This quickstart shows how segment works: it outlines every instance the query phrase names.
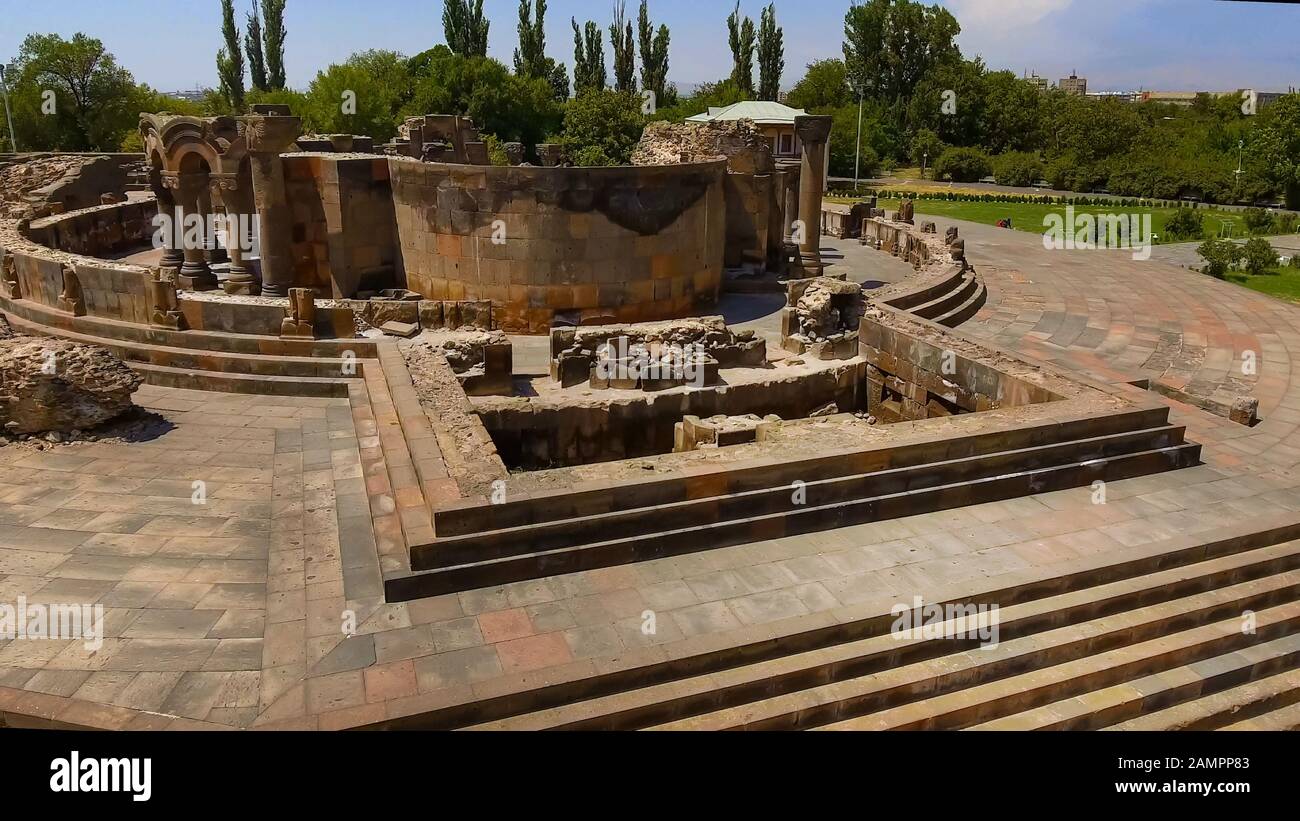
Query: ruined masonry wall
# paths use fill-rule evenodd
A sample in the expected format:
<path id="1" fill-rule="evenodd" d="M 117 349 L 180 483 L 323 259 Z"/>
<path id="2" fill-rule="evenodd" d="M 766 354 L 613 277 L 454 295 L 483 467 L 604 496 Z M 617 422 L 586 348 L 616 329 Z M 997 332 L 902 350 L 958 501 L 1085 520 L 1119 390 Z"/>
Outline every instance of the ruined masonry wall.
<path id="1" fill-rule="evenodd" d="M 582 168 L 499 167 L 428 164 L 397 157 L 389 159 L 398 234 L 408 288 L 434 300 L 491 300 L 495 327 L 514 333 L 546 333 L 557 316 L 576 325 L 651 321 L 700 314 L 716 302 L 721 285 L 726 212 L 723 191 L 724 161 L 657 167 Z M 505 242 L 492 242 L 498 227 Z"/>

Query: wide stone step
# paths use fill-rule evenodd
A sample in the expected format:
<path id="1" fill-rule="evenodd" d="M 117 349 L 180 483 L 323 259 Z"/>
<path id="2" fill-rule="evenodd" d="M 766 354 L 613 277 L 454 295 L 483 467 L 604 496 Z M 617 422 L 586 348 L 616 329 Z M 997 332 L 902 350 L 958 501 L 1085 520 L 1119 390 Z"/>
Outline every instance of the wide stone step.
<path id="1" fill-rule="evenodd" d="M 756 714 L 743 705 L 788 694 L 788 707 L 797 709 L 808 703 L 819 704 L 818 693 L 811 696 L 798 692 L 966 650 L 974 642 L 961 638 L 899 637 L 888 632 L 895 617 L 883 618 L 865 635 L 719 671 L 584 700 L 483 725 L 490 729 L 633 729 L 731 707 L 727 713 L 714 715 L 719 728 L 735 728 Z M 1222 556 L 1184 566 L 1144 574 L 1145 564 L 1110 572 L 1139 574 L 1096 585 L 1093 576 L 1080 575 L 1069 583 L 1080 588 L 1000 608 L 998 616 L 999 636 L 1004 642 L 1265 577 L 1300 568 L 1300 543 L 1290 542 Z M 1004 591 L 969 602 L 995 600 L 1016 601 L 1016 591 Z M 781 705 L 771 700 L 768 716 L 781 715 Z"/>
<path id="2" fill-rule="evenodd" d="M 76 342 L 104 347 L 129 364 L 142 363 L 185 370 L 197 370 L 249 375 L 345 379 L 360 378 L 362 366 L 360 360 L 329 357 L 265 355 L 230 352 L 220 352 L 189 348 L 179 348 L 101 337 L 69 330 L 55 329 L 15 317 L 9 322 L 15 331 L 31 335 L 52 336 Z"/>
<path id="3" fill-rule="evenodd" d="M 1227 725 L 1219 729 L 1225 731 L 1239 732 L 1244 731 L 1291 731 L 1300 730 L 1300 704 L 1292 704 L 1264 714 Z"/>
<path id="4" fill-rule="evenodd" d="M 980 478 L 952 484 L 893 493 L 817 506 L 811 505 L 781 512 L 508 556 L 407 573 L 390 574 L 385 581 L 386 595 L 394 602 L 630 563 L 854 525 L 1089 485 L 1100 480 L 1108 482 L 1190 467 L 1199 462 L 1200 445 L 1180 444 L 1174 446 Z"/>
<path id="5" fill-rule="evenodd" d="M 1105 727 L 1106 731 L 1162 731 L 1185 730 L 1200 731 L 1217 729 L 1296 704 L 1300 702 L 1300 669 L 1291 669 L 1284 672 L 1265 677 L 1225 690 L 1161 709 Z"/>
<path id="6" fill-rule="evenodd" d="M 1015 730 L 1097 730 L 1134 718 L 1144 713 L 1204 696 L 1210 697 L 1230 688 L 1294 668 L 1300 663 L 1300 634 L 1294 634 L 1191 664 L 1172 668 L 1153 675 L 1096 690 L 973 726 L 972 730 L 1006 731 Z"/>
<path id="7" fill-rule="evenodd" d="M 973 318 L 983 308 L 987 301 L 988 293 L 986 285 L 980 280 L 975 291 L 964 301 L 943 315 L 936 317 L 933 321 L 940 325 L 951 328 L 956 328 Z"/>
<path id="8" fill-rule="evenodd" d="M 956 730 L 1056 701 L 1230 653 L 1294 633 L 1300 626 L 1300 602 L 1296 601 L 1296 573 L 1195 596 L 1198 602 L 1180 601 L 1090 624 L 1090 631 L 1102 631 L 1093 637 L 1079 632 L 1085 625 L 1063 629 L 1062 634 L 1070 633 L 1088 649 L 1081 657 L 1024 672 L 1004 667 L 1005 676 L 891 707 L 880 703 L 867 713 L 827 723 L 816 729 L 843 730 Z M 980 650 L 957 657 L 957 665 L 980 682 L 982 672 L 993 666 Z M 1242 633 L 1240 616 L 1242 609 L 1258 609 L 1258 631 L 1254 634 Z M 937 675 L 937 692 L 954 673 Z M 863 702 L 855 695 L 847 702 L 856 712 Z M 1112 632 L 1112 624 L 1136 623 Z M 1120 647 L 1096 652 L 1119 641 Z M 1056 638 L 1047 633 L 1034 640 Z"/>
<path id="9" fill-rule="evenodd" d="M 944 316 L 969 300 L 978 291 L 980 284 L 974 272 L 970 271 L 964 275 L 962 280 L 955 289 L 931 301 L 914 307 L 908 312 L 923 318 L 933 320 L 937 317 Z"/>
<path id="10" fill-rule="evenodd" d="M 314 377 L 292 377 L 249 374 L 229 374 L 204 370 L 193 370 L 133 362 L 128 365 L 143 377 L 148 384 L 168 387 L 230 393 L 281 396 L 300 396 L 330 398 L 347 398 L 349 394 L 348 380 Z"/>
<path id="11" fill-rule="evenodd" d="M 429 569 L 608 540 L 613 535 L 626 536 L 650 534 L 670 529 L 748 518 L 760 515 L 788 513 L 805 506 L 821 506 L 892 493 L 901 493 L 1069 462 L 1075 463 L 1185 444 L 1185 428 L 1168 426 L 966 457 L 803 483 L 796 488 L 788 485 L 630 509 L 439 539 L 413 549 L 413 565 L 419 569 Z"/>

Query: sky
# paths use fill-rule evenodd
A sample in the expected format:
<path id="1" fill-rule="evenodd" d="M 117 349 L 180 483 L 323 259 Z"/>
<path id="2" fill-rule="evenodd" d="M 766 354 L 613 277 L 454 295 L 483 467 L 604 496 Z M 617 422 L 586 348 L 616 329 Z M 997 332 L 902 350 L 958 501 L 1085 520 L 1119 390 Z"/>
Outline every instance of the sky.
<path id="1" fill-rule="evenodd" d="M 1054 81 L 1075 71 L 1089 79 L 1090 90 L 1229 90 L 1247 87 L 1281 92 L 1300 85 L 1300 5 L 1210 0 L 937 0 L 952 11 L 964 28 L 958 42 L 966 56 L 980 55 L 991 68 L 1036 73 Z M 26 33 L 86 34 L 99 38 L 139 80 L 164 91 L 216 85 L 215 55 L 221 44 L 219 0 L 0 0 L 0 60 L 12 59 Z M 289 85 L 304 89 L 318 70 L 359 50 L 382 47 L 413 55 L 442 41 L 441 0 L 288 0 L 286 61 Z M 649 0 L 653 19 L 671 26 L 670 79 L 684 85 L 719 79 L 731 73 L 725 21 L 733 4 L 730 0 Z M 846 0 L 777 0 L 778 21 L 785 31 L 787 65 L 784 87 L 794 84 L 812 60 L 840 56 Z M 613 0 L 550 0 L 547 18 L 547 53 L 572 67 L 573 47 L 569 18 L 594 19 L 607 29 Z M 491 22 L 489 53 L 510 65 L 515 46 L 518 0 L 486 0 L 485 9 Z M 765 1 L 742 0 L 742 12 L 757 19 Z M 235 0 L 240 22 L 253 0 Z M 633 18 L 640 0 L 627 0 Z"/>

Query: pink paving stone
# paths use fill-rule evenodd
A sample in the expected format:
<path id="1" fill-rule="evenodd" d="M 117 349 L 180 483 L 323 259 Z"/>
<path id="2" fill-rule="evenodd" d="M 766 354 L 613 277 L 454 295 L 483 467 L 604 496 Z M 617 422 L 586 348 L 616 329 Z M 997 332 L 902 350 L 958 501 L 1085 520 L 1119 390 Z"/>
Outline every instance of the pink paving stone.
<path id="1" fill-rule="evenodd" d="M 497 645 L 497 649 L 503 670 L 506 674 L 523 672 L 561 665 L 574 660 L 568 644 L 560 633 L 551 633 L 544 635 L 518 639 Z"/>
<path id="2" fill-rule="evenodd" d="M 532 635 L 534 631 L 533 627 L 525 611 L 521 609 L 512 609 L 480 614 L 478 618 L 479 626 L 484 638 L 484 643 L 493 644 L 514 640 Z"/>
<path id="3" fill-rule="evenodd" d="M 412 660 L 404 660 L 371 667 L 363 670 L 366 695 L 368 703 L 382 702 L 386 700 L 414 695 L 418 692 L 417 680 Z"/>

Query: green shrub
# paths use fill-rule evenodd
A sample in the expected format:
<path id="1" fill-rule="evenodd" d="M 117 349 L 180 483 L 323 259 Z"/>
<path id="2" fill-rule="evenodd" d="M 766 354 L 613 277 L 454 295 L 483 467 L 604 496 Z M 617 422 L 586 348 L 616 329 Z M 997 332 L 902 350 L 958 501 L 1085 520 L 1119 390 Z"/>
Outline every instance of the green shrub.
<path id="1" fill-rule="evenodd" d="M 1180 240 L 1190 240 L 1199 239 L 1203 236 L 1204 228 L 1202 219 L 1194 210 L 1185 208 L 1178 208 L 1165 225 L 1165 234 L 1169 239 Z"/>
<path id="2" fill-rule="evenodd" d="M 1279 255 L 1268 240 L 1260 237 L 1256 237 L 1247 241 L 1242 249 L 1241 263 L 1247 272 L 1256 276 L 1263 275 L 1268 273 L 1279 264 Z"/>
<path id="3" fill-rule="evenodd" d="M 1211 238 L 1207 240 L 1198 248 L 1197 253 L 1205 262 L 1202 272 L 1220 279 L 1224 279 L 1227 273 L 1239 263 L 1242 257 L 1243 251 L 1241 247 L 1230 241 Z"/>
<path id="4" fill-rule="evenodd" d="M 992 170 L 991 162 L 986 152 L 973 148 L 948 148 L 934 165 L 934 176 L 936 180 L 948 178 L 955 182 L 974 182 L 990 174 Z"/>
<path id="5" fill-rule="evenodd" d="M 993 158 L 993 174 L 1001 186 L 1012 186 L 1025 189 L 1043 178 L 1043 164 L 1035 154 L 1025 151 L 1012 151 Z"/>
<path id="6" fill-rule="evenodd" d="M 1248 230 L 1253 234 L 1263 234 L 1271 232 L 1274 227 L 1274 217 L 1270 212 L 1264 209 L 1251 207 L 1243 210 L 1243 219 Z"/>
<path id="7" fill-rule="evenodd" d="M 1293 234 L 1297 232 L 1297 228 L 1300 223 L 1300 216 L 1294 213 L 1286 212 L 1277 216 L 1277 229 L 1280 234 Z"/>

